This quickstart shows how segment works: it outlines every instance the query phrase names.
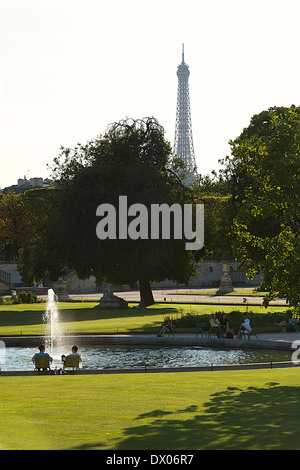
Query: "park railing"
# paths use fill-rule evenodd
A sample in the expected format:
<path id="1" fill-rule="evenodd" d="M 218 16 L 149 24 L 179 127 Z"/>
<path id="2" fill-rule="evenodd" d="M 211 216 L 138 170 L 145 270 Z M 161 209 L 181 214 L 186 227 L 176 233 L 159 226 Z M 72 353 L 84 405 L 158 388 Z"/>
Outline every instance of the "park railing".
<path id="1" fill-rule="evenodd" d="M 11 274 L 3 271 L 1 269 L 0 271 L 0 282 L 2 282 L 9 285 L 11 284 Z"/>

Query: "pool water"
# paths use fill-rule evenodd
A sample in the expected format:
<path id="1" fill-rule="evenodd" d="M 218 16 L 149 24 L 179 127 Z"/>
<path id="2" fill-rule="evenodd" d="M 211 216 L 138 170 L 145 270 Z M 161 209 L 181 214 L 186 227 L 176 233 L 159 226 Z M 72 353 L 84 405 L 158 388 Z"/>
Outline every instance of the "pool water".
<path id="1" fill-rule="evenodd" d="M 239 349 L 227 350 L 221 350 L 210 348 L 197 346 L 189 347 L 167 347 L 97 346 L 80 347 L 78 351 L 82 357 L 82 369 L 129 369 L 149 367 L 149 368 L 188 367 L 214 366 L 253 363 L 291 361 L 291 352 L 285 351 L 259 350 L 260 351 Z M 0 349 L 0 369 L 4 371 L 11 371 L 34 370 L 34 365 L 31 359 L 38 350 L 37 348 L 13 347 Z M 71 352 L 68 348 L 53 351 L 53 361 L 51 367 L 53 369 L 62 367 L 61 356 L 63 354 L 67 355 Z"/>

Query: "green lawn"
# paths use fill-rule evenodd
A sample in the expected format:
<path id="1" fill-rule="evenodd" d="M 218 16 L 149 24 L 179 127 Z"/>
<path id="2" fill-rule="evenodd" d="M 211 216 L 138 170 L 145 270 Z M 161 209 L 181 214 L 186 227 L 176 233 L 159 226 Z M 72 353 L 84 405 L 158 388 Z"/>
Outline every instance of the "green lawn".
<path id="1" fill-rule="evenodd" d="M 0 377 L 0 449 L 112 449 L 117 450 L 134 449 L 165 450 L 230 449 L 300 449 L 299 425 L 300 417 L 300 369 L 279 369 L 273 370 L 142 374 L 12 377 Z"/>
<path id="2" fill-rule="evenodd" d="M 12 377 L 0 376 L 0 449 L 86 449 L 147 450 L 172 449 L 178 450 L 217 449 L 299 449 L 298 425 L 300 416 L 300 369 L 278 369 L 276 370 L 201 372 L 189 373 L 121 374 Z M 66 332 L 73 333 L 155 333 L 166 315 L 179 316 L 188 313 L 210 313 L 217 310 L 232 311 L 232 306 L 216 305 L 158 304 L 144 310 L 103 310 L 95 307 L 98 303 L 59 303 L 60 318 Z M 46 303 L 0 306 L 0 335 L 19 334 L 44 334 L 42 318 Z M 249 307 L 256 313 L 267 313 L 263 307 Z M 268 311 L 285 311 L 285 307 L 271 307 Z M 239 311 L 245 311 L 246 307 L 240 306 Z"/>
<path id="3" fill-rule="evenodd" d="M 227 305 L 217 305 L 213 304 L 205 305 L 177 304 L 162 304 L 158 303 L 151 307 L 141 310 L 131 308 L 126 310 L 108 310 L 97 308 L 98 303 L 84 302 L 67 302 L 58 304 L 60 319 L 64 333 L 101 333 L 105 334 L 126 333 L 147 333 L 152 334 L 156 332 L 167 315 L 176 318 L 187 313 L 191 314 L 195 313 L 208 314 L 218 311 L 224 311 L 228 313 L 237 309 L 241 312 L 246 311 L 247 307 L 243 306 L 236 307 Z M 0 335 L 44 335 L 44 327 L 42 317 L 46 307 L 45 303 L 32 304 L 0 305 Z M 249 306 L 248 309 L 256 313 L 266 313 L 266 309 L 259 306 Z M 281 307 L 269 307 L 267 311 L 276 312 L 284 312 L 287 308 L 283 306 Z M 176 329 L 178 333 L 183 331 L 187 332 L 191 330 Z"/>

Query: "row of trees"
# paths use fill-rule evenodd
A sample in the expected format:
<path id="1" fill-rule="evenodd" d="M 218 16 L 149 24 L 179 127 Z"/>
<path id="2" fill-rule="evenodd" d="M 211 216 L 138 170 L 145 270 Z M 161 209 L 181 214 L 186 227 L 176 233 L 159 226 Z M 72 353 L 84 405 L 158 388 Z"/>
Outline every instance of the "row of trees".
<path id="1" fill-rule="evenodd" d="M 9 236 L 20 247 L 18 265 L 25 282 L 32 282 L 33 278 L 41 278 L 46 270 L 50 279 L 55 279 L 67 269 L 75 269 L 80 278 L 85 278 L 93 274 L 100 281 L 133 284 L 138 280 L 142 295 L 147 305 L 153 302 L 149 281 L 161 281 L 167 278 L 186 284 L 194 273 L 196 264 L 206 257 L 221 258 L 225 251 L 239 259 L 249 275 L 262 270 L 265 286 L 269 291 L 266 304 L 276 295 L 286 297 L 290 305 L 299 310 L 300 294 L 299 212 L 300 174 L 300 108 L 272 108 L 252 118 L 250 124 L 235 141 L 230 142 L 232 155 L 223 161 L 223 170 L 217 175 L 200 177 L 191 189 L 186 187 L 179 176 L 183 169 L 180 161 L 172 159 L 170 144 L 165 140 L 163 129 L 153 117 L 140 121 L 126 120 L 110 126 L 104 135 L 74 149 L 62 148 L 52 167 L 55 189 L 30 191 L 22 195 L 9 194 L 0 199 L 0 237 Z M 99 240 L 96 236 L 96 208 L 103 203 L 109 203 L 117 208 L 119 195 L 127 195 L 128 206 L 139 202 L 149 208 L 151 204 L 197 203 L 205 202 L 205 246 L 197 252 L 185 251 L 185 240 L 156 240 L 146 239 Z"/>

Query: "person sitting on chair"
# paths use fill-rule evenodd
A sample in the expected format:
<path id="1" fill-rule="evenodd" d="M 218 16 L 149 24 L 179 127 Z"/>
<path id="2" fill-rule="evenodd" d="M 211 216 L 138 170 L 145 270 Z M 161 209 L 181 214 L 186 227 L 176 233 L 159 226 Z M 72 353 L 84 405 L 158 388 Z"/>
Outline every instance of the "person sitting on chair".
<path id="1" fill-rule="evenodd" d="M 222 332 L 225 333 L 225 338 L 233 338 L 234 331 L 230 328 L 229 321 L 229 320 L 226 313 L 224 312 L 223 312 L 220 319 L 220 327 Z"/>
<path id="2" fill-rule="evenodd" d="M 217 318 L 215 314 L 211 314 L 209 317 L 209 323 L 212 330 L 216 335 L 218 338 L 222 338 L 223 336 L 222 330 L 221 329 L 220 322 Z"/>
<path id="3" fill-rule="evenodd" d="M 44 344 L 40 344 L 39 346 L 39 350 L 40 352 L 35 354 L 32 358 L 32 362 L 35 363 L 35 358 L 38 357 L 48 357 L 49 359 L 49 363 L 51 363 L 53 359 L 52 358 L 49 354 L 45 352 L 45 346 Z"/>
<path id="4" fill-rule="evenodd" d="M 78 353 L 78 348 L 77 346 L 73 346 L 71 349 L 72 352 L 67 356 L 63 355 L 61 357 L 62 361 L 65 362 L 66 357 L 75 357 L 73 356 L 77 357 L 78 355 L 79 359 L 79 363 L 83 362 L 82 361 L 81 354 Z"/>
<path id="5" fill-rule="evenodd" d="M 160 337 L 164 336 L 167 331 L 170 332 L 172 332 L 174 328 L 174 326 L 172 322 L 172 320 L 168 319 L 167 323 L 164 323 L 160 331 L 157 335 L 159 337 Z"/>
<path id="6" fill-rule="evenodd" d="M 287 321 L 282 321 L 279 323 L 274 322 L 277 327 L 282 327 L 282 332 L 286 332 L 286 328 L 287 326 L 294 327 L 298 324 L 298 319 L 296 318 L 291 318 Z"/>
<path id="7" fill-rule="evenodd" d="M 246 313 L 243 314 L 243 319 L 239 329 L 237 333 L 237 338 L 241 340 L 242 334 L 247 334 L 251 333 L 252 329 L 250 325 L 250 321 Z"/>

